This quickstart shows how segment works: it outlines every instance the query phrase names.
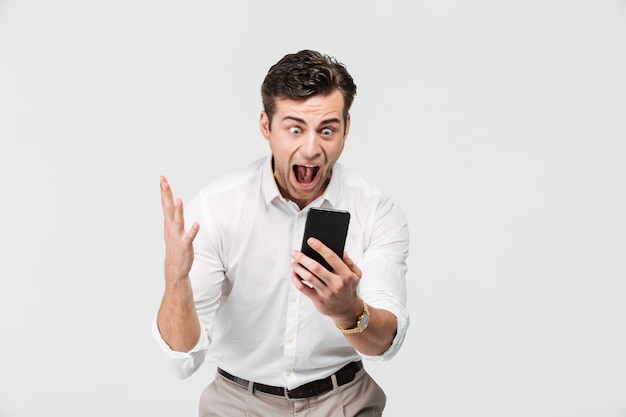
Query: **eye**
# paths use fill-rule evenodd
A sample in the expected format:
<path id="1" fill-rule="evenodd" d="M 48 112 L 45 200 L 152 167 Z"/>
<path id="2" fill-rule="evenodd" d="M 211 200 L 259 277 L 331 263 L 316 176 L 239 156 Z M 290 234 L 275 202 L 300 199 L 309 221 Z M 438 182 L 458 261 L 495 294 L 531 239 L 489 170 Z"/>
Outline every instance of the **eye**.
<path id="1" fill-rule="evenodd" d="M 294 135 L 299 135 L 301 133 L 301 129 L 298 127 L 293 126 L 295 127 L 289 127 L 289 132 Z"/>
<path id="2" fill-rule="evenodd" d="M 330 136 L 334 133 L 333 129 L 329 128 L 324 128 L 321 130 L 321 134 L 324 136 Z"/>

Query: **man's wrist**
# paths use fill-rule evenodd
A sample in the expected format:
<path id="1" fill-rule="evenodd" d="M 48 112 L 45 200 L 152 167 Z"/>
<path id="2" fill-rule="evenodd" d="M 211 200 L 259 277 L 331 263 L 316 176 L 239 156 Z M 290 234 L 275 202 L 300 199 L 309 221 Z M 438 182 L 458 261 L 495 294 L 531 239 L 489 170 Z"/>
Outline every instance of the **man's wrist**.
<path id="1" fill-rule="evenodd" d="M 369 323 L 369 310 L 368 306 L 365 302 L 361 300 L 361 307 L 357 317 L 355 321 L 352 321 L 352 323 L 346 326 L 342 325 L 345 323 L 339 323 L 335 322 L 336 327 L 344 334 L 351 334 L 360 333 L 364 331 L 367 327 Z"/>

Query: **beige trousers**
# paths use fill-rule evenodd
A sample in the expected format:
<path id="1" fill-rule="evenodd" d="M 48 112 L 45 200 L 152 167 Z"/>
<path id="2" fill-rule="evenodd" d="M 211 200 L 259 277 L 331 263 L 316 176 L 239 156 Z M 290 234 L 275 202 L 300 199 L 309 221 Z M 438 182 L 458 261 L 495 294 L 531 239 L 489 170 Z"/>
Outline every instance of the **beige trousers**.
<path id="1" fill-rule="evenodd" d="M 380 417 L 385 406 L 386 397 L 383 391 L 364 369 L 361 369 L 352 382 L 339 387 L 335 386 L 334 390 L 319 396 L 303 399 L 293 399 L 257 392 L 242 387 L 218 374 L 215 379 L 203 392 L 200 399 L 199 412 L 199 417 Z"/>

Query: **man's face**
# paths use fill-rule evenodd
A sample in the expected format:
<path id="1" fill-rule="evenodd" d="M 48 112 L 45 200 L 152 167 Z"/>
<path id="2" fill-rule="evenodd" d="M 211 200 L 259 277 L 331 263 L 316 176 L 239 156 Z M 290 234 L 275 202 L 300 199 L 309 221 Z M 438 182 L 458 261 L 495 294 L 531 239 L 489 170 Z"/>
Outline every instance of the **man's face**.
<path id="1" fill-rule="evenodd" d="M 278 99 L 270 130 L 268 117 L 265 111 L 261 113 L 260 128 L 263 135 L 269 142 L 274 161 L 274 176 L 283 197 L 295 202 L 301 209 L 323 193 L 330 179 L 333 167 L 342 152 L 348 134 L 350 121 L 349 116 L 345 124 L 343 120 L 344 99 L 340 92 L 336 91 L 326 96 L 317 95 L 301 101 Z"/>

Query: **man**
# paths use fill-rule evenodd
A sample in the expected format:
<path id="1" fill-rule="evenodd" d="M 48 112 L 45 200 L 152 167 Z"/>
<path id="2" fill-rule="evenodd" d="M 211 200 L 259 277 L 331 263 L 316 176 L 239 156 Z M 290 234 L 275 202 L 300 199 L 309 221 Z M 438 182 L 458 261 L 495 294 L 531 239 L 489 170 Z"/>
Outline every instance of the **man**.
<path id="1" fill-rule="evenodd" d="M 219 368 L 215 378 L 200 398 L 200 416 L 381 416 L 386 402 L 385 394 L 367 373 L 360 358 L 386 360 L 394 356 L 402 344 L 410 320 L 405 305 L 409 229 L 402 211 L 372 183 L 337 163 L 349 134 L 351 120 L 349 112 L 357 88 L 344 65 L 315 51 L 305 50 L 285 56 L 270 69 L 262 85 L 263 110 L 260 116 L 260 131 L 270 146 L 271 154 L 204 187 L 184 208 L 180 199 L 174 200 L 168 181 L 161 176 L 161 196 L 164 215 L 165 243 L 165 292 L 153 328 L 154 336 L 179 378 L 190 376 L 207 358 Z M 351 217 L 345 252 L 341 258 L 315 238 L 307 242 L 332 266 L 332 272 L 299 251 L 309 207 L 329 207 L 350 211 Z M 193 223 L 187 231 L 184 218 Z"/>

